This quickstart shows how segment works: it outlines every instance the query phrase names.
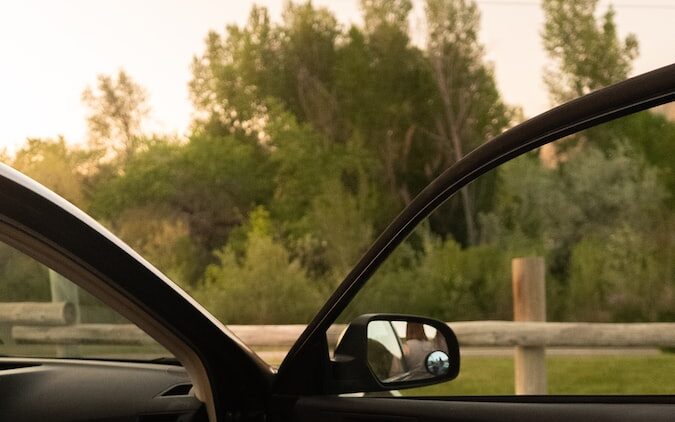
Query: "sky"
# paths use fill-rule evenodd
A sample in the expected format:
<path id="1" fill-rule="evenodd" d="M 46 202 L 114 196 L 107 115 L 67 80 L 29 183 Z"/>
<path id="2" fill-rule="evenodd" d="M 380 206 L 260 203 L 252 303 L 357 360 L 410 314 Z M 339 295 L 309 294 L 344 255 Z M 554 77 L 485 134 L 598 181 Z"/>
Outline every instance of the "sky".
<path id="1" fill-rule="evenodd" d="M 13 151 L 29 137 L 49 137 L 64 136 L 69 142 L 78 143 L 86 138 L 85 110 L 81 101 L 81 93 L 88 86 L 94 86 L 98 74 L 115 74 L 121 67 L 148 90 L 152 112 L 147 127 L 152 132 L 187 135 L 192 110 L 187 85 L 190 78 L 190 63 L 193 56 L 203 51 L 205 36 L 209 30 L 223 31 L 227 24 L 244 24 L 253 1 L 237 0 L 41 0 L 0 0 L 0 147 Z M 548 109 L 549 103 L 541 75 L 547 59 L 542 49 L 539 35 L 543 24 L 543 15 L 536 0 L 477 0 L 482 16 L 481 40 L 486 48 L 486 56 L 494 65 L 498 85 L 507 103 L 522 106 L 526 116 L 533 116 Z M 635 33 L 640 41 L 640 57 L 636 60 L 633 73 L 637 74 L 672 63 L 675 55 L 675 0 L 614 0 L 620 34 Z M 343 25 L 361 21 L 357 0 L 312 0 L 315 5 L 329 7 Z M 417 0 L 410 20 L 414 42 L 423 43 L 423 5 Z M 284 1 L 259 0 L 254 3 L 267 6 L 274 20 L 280 19 Z M 610 2 L 600 0 L 599 11 L 604 11 Z"/>

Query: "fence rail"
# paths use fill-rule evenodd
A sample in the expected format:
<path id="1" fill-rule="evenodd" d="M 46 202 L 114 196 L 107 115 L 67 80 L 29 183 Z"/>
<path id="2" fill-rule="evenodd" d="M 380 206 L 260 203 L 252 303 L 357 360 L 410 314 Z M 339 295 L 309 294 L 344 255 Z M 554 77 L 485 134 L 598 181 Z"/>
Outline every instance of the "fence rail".
<path id="1" fill-rule="evenodd" d="M 457 335 L 461 347 L 511 347 L 515 346 L 538 347 L 615 347 L 619 348 L 634 347 L 675 347 L 675 323 L 582 323 L 487 321 L 472 321 L 468 322 L 447 322 Z M 60 345 L 81 344 L 138 345 L 150 344 L 154 341 L 133 324 L 78 324 L 65 326 L 12 326 L 11 335 L 16 343 L 33 344 L 56 344 Z M 231 325 L 227 327 L 245 343 L 252 347 L 287 348 L 292 345 L 304 329 L 305 325 Z M 334 325 L 328 332 L 329 344 L 334 345 L 344 325 Z"/>
<path id="2" fill-rule="evenodd" d="M 622 347 L 675 347 L 675 323 L 599 323 L 577 322 L 572 323 L 552 322 L 473 321 L 448 323 L 458 337 L 461 345 L 470 346 L 501 346 L 550 347 Z"/>
<path id="3" fill-rule="evenodd" d="M 12 303 L 0 303 L 0 324 L 23 325 L 66 325 L 74 323 L 76 314 L 75 306 L 71 303 L 61 302 L 16 302 Z"/>
<path id="4" fill-rule="evenodd" d="M 155 344 L 154 340 L 133 324 L 78 324 L 66 326 L 51 327 L 29 326 L 14 326 L 11 330 L 11 335 L 15 344 L 41 344 L 64 345 L 91 345 L 95 344 L 102 345 L 144 345 Z"/>

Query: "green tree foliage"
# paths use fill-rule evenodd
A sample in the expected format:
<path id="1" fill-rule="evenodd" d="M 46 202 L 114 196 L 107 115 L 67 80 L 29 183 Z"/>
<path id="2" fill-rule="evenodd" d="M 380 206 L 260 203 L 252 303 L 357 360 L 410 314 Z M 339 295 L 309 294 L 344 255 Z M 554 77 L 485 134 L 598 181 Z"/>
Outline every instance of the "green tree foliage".
<path id="1" fill-rule="evenodd" d="M 191 287 L 202 277 L 204 263 L 211 261 L 210 251 L 203 249 L 192 239 L 186 220 L 170 212 L 166 206 L 148 205 L 144 206 L 124 208 L 110 223 L 111 227 L 117 235 L 137 251 L 151 263 L 162 270 L 170 279 L 187 288 Z"/>
<path id="2" fill-rule="evenodd" d="M 283 13 L 283 23 L 278 29 L 281 40 L 278 55 L 282 73 L 281 79 L 283 90 L 274 95 L 283 101 L 291 112 L 302 122 L 308 122 L 320 133 L 330 140 L 336 140 L 339 135 L 338 107 L 335 96 L 333 80 L 337 54 L 336 47 L 336 39 L 340 32 L 336 19 L 326 8 L 314 8 L 311 2 L 301 3 L 288 2 Z"/>
<path id="3" fill-rule="evenodd" d="M 272 238 L 270 215 L 262 208 L 257 208 L 251 215 L 250 231 L 247 233 L 244 254 L 240 258 L 231 248 L 226 247 L 217 253 L 219 262 L 207 268 L 203 289 L 196 292 L 195 296 L 222 321 L 233 324 L 240 323 L 266 324 L 301 323 L 306 322 L 319 308 L 322 296 L 319 286 L 313 284 L 299 262 L 292 260 L 283 245 Z"/>
<path id="4" fill-rule="evenodd" d="M 664 116 L 653 111 L 640 113 L 611 122 L 600 130 L 593 131 L 594 136 L 600 138 L 600 144 L 610 151 L 618 145 L 630 148 L 635 155 L 646 161 L 657 169 L 659 177 L 668 189 L 670 193 L 670 204 L 675 206 L 675 122 L 669 120 Z"/>
<path id="5" fill-rule="evenodd" d="M 567 280 L 570 296 L 569 307 L 576 310 L 567 314 L 574 318 L 595 318 L 603 320 L 653 320 L 666 317 L 665 309 L 672 309 L 673 273 L 672 235 L 663 235 L 663 229 L 671 224 L 667 209 L 674 201 L 672 176 L 675 169 L 675 126 L 663 117 L 651 112 L 642 112 L 584 132 L 557 146 L 556 160 L 562 162 L 561 171 L 574 177 L 563 175 L 559 191 L 551 196 L 564 200 L 557 208 L 560 221 L 567 221 L 551 239 L 549 251 L 554 251 L 552 269 L 559 280 Z M 597 0 L 558 1 L 547 0 L 542 3 L 546 21 L 542 35 L 545 48 L 555 65 L 548 69 L 545 78 L 553 103 L 560 103 L 622 80 L 629 76 L 633 61 L 638 53 L 638 41 L 631 33 L 623 40 L 618 38 L 614 10 L 610 7 L 600 18 L 596 18 Z M 546 223 L 539 228 L 529 228 L 544 233 Z"/>
<path id="6" fill-rule="evenodd" d="M 146 151 L 140 152 L 127 163 L 124 174 L 112 178 L 102 183 L 92 199 L 91 209 L 97 216 L 112 220 L 128 209 L 153 207 L 159 216 L 185 225 L 191 243 L 200 251 L 202 265 L 209 261 L 208 256 L 211 251 L 222 246 L 226 241 L 230 232 L 244 222 L 249 211 L 255 204 L 264 204 L 272 193 L 272 175 L 265 150 L 258 145 L 234 136 L 212 137 L 204 135 L 191 138 L 186 144 L 167 142 L 158 142 Z"/>
<path id="7" fill-rule="evenodd" d="M 139 85 L 124 71 L 120 70 L 115 78 L 103 74 L 98 76 L 96 89 L 87 86 L 82 95 L 82 100 L 88 109 L 87 122 L 89 133 L 89 140 L 93 148 L 98 151 L 108 160 L 117 159 L 123 163 L 130 158 L 138 147 L 143 121 L 149 113 L 147 94 L 144 88 Z"/>
<path id="8" fill-rule="evenodd" d="M 414 248 L 410 242 L 399 247 L 377 272 L 343 317 L 346 321 L 360 314 L 368 312 L 384 312 L 420 314 L 447 321 L 479 319 L 507 319 L 511 318 L 510 275 L 508 255 L 497 247 L 488 245 L 463 248 L 453 239 L 443 240 L 429 231 L 426 226 L 416 232 L 421 244 L 421 249 Z"/>
<path id="9" fill-rule="evenodd" d="M 268 124 L 284 110 L 291 114 L 300 126 L 308 125 L 315 134 L 295 141 L 318 144 L 301 148 L 308 151 L 330 151 L 323 157 L 340 156 L 331 146 L 356 142 L 378 161 L 369 174 L 370 182 L 382 194 L 379 215 L 369 219 L 386 221 L 434 177 L 457 159 L 448 136 L 440 141 L 436 121 L 439 116 L 444 123 L 446 115 L 433 104 L 439 104 L 436 82 L 426 52 L 410 44 L 407 19 L 411 9 L 410 1 L 368 0 L 361 3 L 364 20 L 363 28 L 352 26 L 346 33 L 326 9 L 314 7 L 311 2 L 286 4 L 280 25 L 273 25 L 265 8 L 256 7 L 251 10 L 248 23 L 243 27 L 229 26 L 224 37 L 214 33 L 209 34 L 205 53 L 193 61 L 192 97 L 200 116 L 197 124 L 209 133 L 234 133 L 248 121 Z M 478 17 L 473 7 L 474 16 L 468 26 L 453 29 L 458 33 L 467 28 L 473 30 L 473 36 L 444 41 L 443 53 L 461 52 L 457 67 L 472 66 L 450 86 L 452 101 L 466 103 L 466 98 L 485 98 L 482 102 L 475 101 L 460 110 L 461 154 L 465 153 L 503 128 L 510 120 L 508 109 L 502 104 L 495 87 L 491 69 L 483 63 L 482 50 L 476 39 Z M 451 231 L 465 241 L 469 230 L 475 238 L 474 223 L 467 229 L 437 224 L 439 230 Z M 469 6 L 448 1 L 434 3 L 435 7 L 450 10 L 468 10 Z M 258 139 L 276 143 L 275 135 L 266 130 Z M 468 214 L 471 222 L 475 217 L 475 211 Z M 473 202 L 486 202 L 474 197 Z M 375 220 L 375 228 L 383 227 Z"/>
<path id="10" fill-rule="evenodd" d="M 577 0 L 571 1 L 545 0 L 543 6 L 546 22 L 542 35 L 544 46 L 554 65 L 547 70 L 545 80 L 554 104 L 561 103 L 625 79 L 629 76 L 633 61 L 638 55 L 638 41 L 632 33 L 623 40 L 618 37 L 614 10 L 610 7 L 600 19 L 596 18 L 597 0 Z M 641 113 L 588 132 L 586 139 L 575 137 L 567 146 L 590 139 L 605 151 L 610 151 L 618 146 L 630 146 L 661 170 L 661 177 L 670 188 L 670 192 L 675 193 L 675 124 L 654 113 Z"/>
<path id="11" fill-rule="evenodd" d="M 542 37 L 545 50 L 554 62 L 554 67 L 547 70 L 545 80 L 549 88 L 552 101 L 556 104 L 564 102 L 625 79 L 630 72 L 633 59 L 638 55 L 638 41 L 634 35 L 630 34 L 622 41 L 618 36 L 614 19 L 615 13 L 611 6 L 599 20 L 595 17 L 598 0 L 543 0 L 542 5 L 545 16 L 545 25 Z"/>
<path id="12" fill-rule="evenodd" d="M 46 268 L 33 259 L 9 246 L 4 243 L 0 242 L 0 302 L 50 300 L 50 294 L 48 273 Z"/>
<path id="13" fill-rule="evenodd" d="M 672 234 L 674 218 L 660 220 L 658 227 L 632 227 L 626 224 L 615 229 L 609 236 L 587 235 L 575 245 L 571 255 L 570 301 L 575 312 L 570 312 L 570 317 L 579 320 L 620 321 L 628 322 L 643 321 L 666 321 L 675 319 L 675 275 L 673 270 L 675 253 L 675 238 Z"/>
<path id="14" fill-rule="evenodd" d="M 298 323 L 307 321 L 396 213 L 441 172 L 512 124 L 518 110 L 504 104 L 478 36 L 480 17 L 474 0 L 426 0 L 426 46 L 411 44 L 408 22 L 411 0 L 361 0 L 362 24 L 343 27 L 328 10 L 308 2 L 286 2 L 280 22 L 273 22 L 264 7 L 253 7 L 245 26 L 228 25 L 224 34 L 208 33 L 204 52 L 193 59 L 189 90 L 196 114 L 187 140 L 144 135 L 142 125 L 148 113 L 146 92 L 123 71 L 114 76 L 99 75 L 97 86 L 84 92 L 91 141 L 84 149 L 69 147 L 64 140 L 31 140 L 13 157 L 1 157 L 93 214 L 228 323 Z M 481 177 L 441 207 L 378 269 L 347 315 L 376 311 L 424 314 L 445 320 L 511 319 L 510 259 L 532 253 L 546 257 L 550 318 L 612 321 L 673 319 L 673 204 L 675 200 L 675 125 L 660 114 L 644 112 L 574 135 L 546 157 L 531 153 Z M 555 104 L 626 78 L 637 53 L 637 40 L 618 38 L 612 9 L 596 19 L 597 0 L 543 1 L 546 23 L 541 37 L 553 63 L 545 77 Z M 15 279 L 0 294 L 4 300 L 24 300 L 32 289 L 44 294 L 45 274 L 8 249 L 0 248 L 0 277 Z"/>
<path id="15" fill-rule="evenodd" d="M 272 30 L 268 13 L 265 8 L 253 7 L 246 27 L 242 28 L 233 25 L 227 26 L 225 38 L 214 32 L 209 32 L 206 41 L 206 50 L 202 57 L 194 57 L 192 64 L 193 77 L 189 85 L 191 98 L 197 113 L 196 125 L 212 135 L 237 134 L 266 138 L 260 130 L 266 118 L 266 107 L 262 101 L 268 93 L 264 92 L 278 89 L 268 85 L 276 80 L 270 74 L 279 68 L 274 52 L 279 43 L 278 37 Z"/>
<path id="16" fill-rule="evenodd" d="M 347 42 L 340 50 L 336 73 L 336 80 L 339 104 L 347 122 L 345 126 L 362 140 L 364 146 L 370 150 L 380 163 L 378 181 L 387 195 L 400 204 L 408 204 L 413 197 L 434 175 L 434 169 L 424 166 L 433 153 L 429 148 L 428 138 L 422 129 L 429 126 L 429 113 L 428 100 L 433 94 L 432 82 L 425 65 L 423 52 L 410 44 L 407 19 L 411 9 L 410 1 L 371 0 L 361 2 L 364 20 L 364 29 L 352 27 L 347 34 Z"/>
<path id="17" fill-rule="evenodd" d="M 55 139 L 28 139 L 21 149 L 17 151 L 10 163 L 13 167 L 34 179 L 80 207 L 86 206 L 86 197 L 85 174 L 89 154 L 69 147 L 63 138 Z"/>
<path id="18" fill-rule="evenodd" d="M 373 240 L 373 228 L 368 219 L 370 211 L 369 192 L 364 186 L 359 186 L 360 192 L 353 194 L 345 190 L 339 180 L 328 180 L 322 184 L 322 193 L 316 197 L 312 202 L 310 211 L 307 216 L 307 223 L 312 229 L 313 234 L 320 244 L 324 246 L 321 250 L 327 268 L 331 269 L 331 287 L 336 287 Z"/>
<path id="19" fill-rule="evenodd" d="M 594 147 L 576 151 L 557 167 L 546 167 L 533 155 L 520 158 L 504 165 L 499 180 L 499 194 L 495 210 L 482 216 L 486 244 L 493 244 L 515 256 L 530 254 L 545 256 L 551 280 L 550 288 L 563 295 L 569 294 L 569 289 L 580 291 L 598 291 L 608 283 L 586 265 L 608 256 L 606 250 L 599 250 L 585 257 L 591 249 L 589 245 L 599 246 L 604 242 L 604 248 L 623 233 L 635 233 L 641 239 L 648 239 L 652 246 L 648 248 L 633 240 L 625 244 L 625 254 L 632 259 L 623 261 L 623 265 L 642 267 L 645 261 L 653 258 L 650 251 L 660 250 L 664 253 L 648 277 L 654 292 L 672 290 L 673 235 L 662 236 L 661 231 L 670 224 L 668 208 L 664 205 L 668 195 L 655 170 L 636 159 L 625 150 L 621 150 L 609 157 Z M 555 317 L 574 316 L 576 311 L 581 309 L 584 294 L 575 293 L 569 309 L 551 309 Z M 589 299 L 585 304 L 598 313 L 592 314 L 598 319 L 609 309 L 619 312 L 617 303 L 603 302 L 604 309 L 596 307 L 602 303 Z M 636 283 L 625 272 L 622 283 Z M 553 303 L 563 306 L 565 302 L 557 298 Z M 623 291 L 629 298 L 637 291 Z M 640 318 L 648 318 L 650 314 L 643 314 Z"/>

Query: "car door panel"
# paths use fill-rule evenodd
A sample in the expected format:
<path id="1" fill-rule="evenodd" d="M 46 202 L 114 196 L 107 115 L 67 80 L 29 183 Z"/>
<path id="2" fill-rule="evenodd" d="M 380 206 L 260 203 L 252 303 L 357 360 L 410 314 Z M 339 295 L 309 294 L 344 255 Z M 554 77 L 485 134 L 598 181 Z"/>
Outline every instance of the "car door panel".
<path id="1" fill-rule="evenodd" d="M 514 422 L 544 421 L 551 422 L 584 421 L 604 422 L 639 421 L 674 421 L 673 404 L 624 403 L 556 402 L 537 403 L 512 401 L 508 402 L 462 401 L 428 399 L 321 397 L 306 397 L 299 399 L 295 406 L 294 420 L 301 422 L 317 421 L 334 422 L 388 421 L 473 422 L 489 422 L 493 421 Z"/>

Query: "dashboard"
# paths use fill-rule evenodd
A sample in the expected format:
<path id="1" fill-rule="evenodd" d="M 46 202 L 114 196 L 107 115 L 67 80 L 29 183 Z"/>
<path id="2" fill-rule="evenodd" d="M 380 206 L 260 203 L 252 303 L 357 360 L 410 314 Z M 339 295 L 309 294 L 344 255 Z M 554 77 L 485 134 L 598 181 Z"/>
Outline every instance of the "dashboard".
<path id="1" fill-rule="evenodd" d="M 35 421 L 42 420 L 59 421 L 178 422 L 207 421 L 204 405 L 195 397 L 191 382 L 184 368 L 176 365 L 89 360 L 63 359 L 0 358 L 0 419 L 16 421 Z"/>

